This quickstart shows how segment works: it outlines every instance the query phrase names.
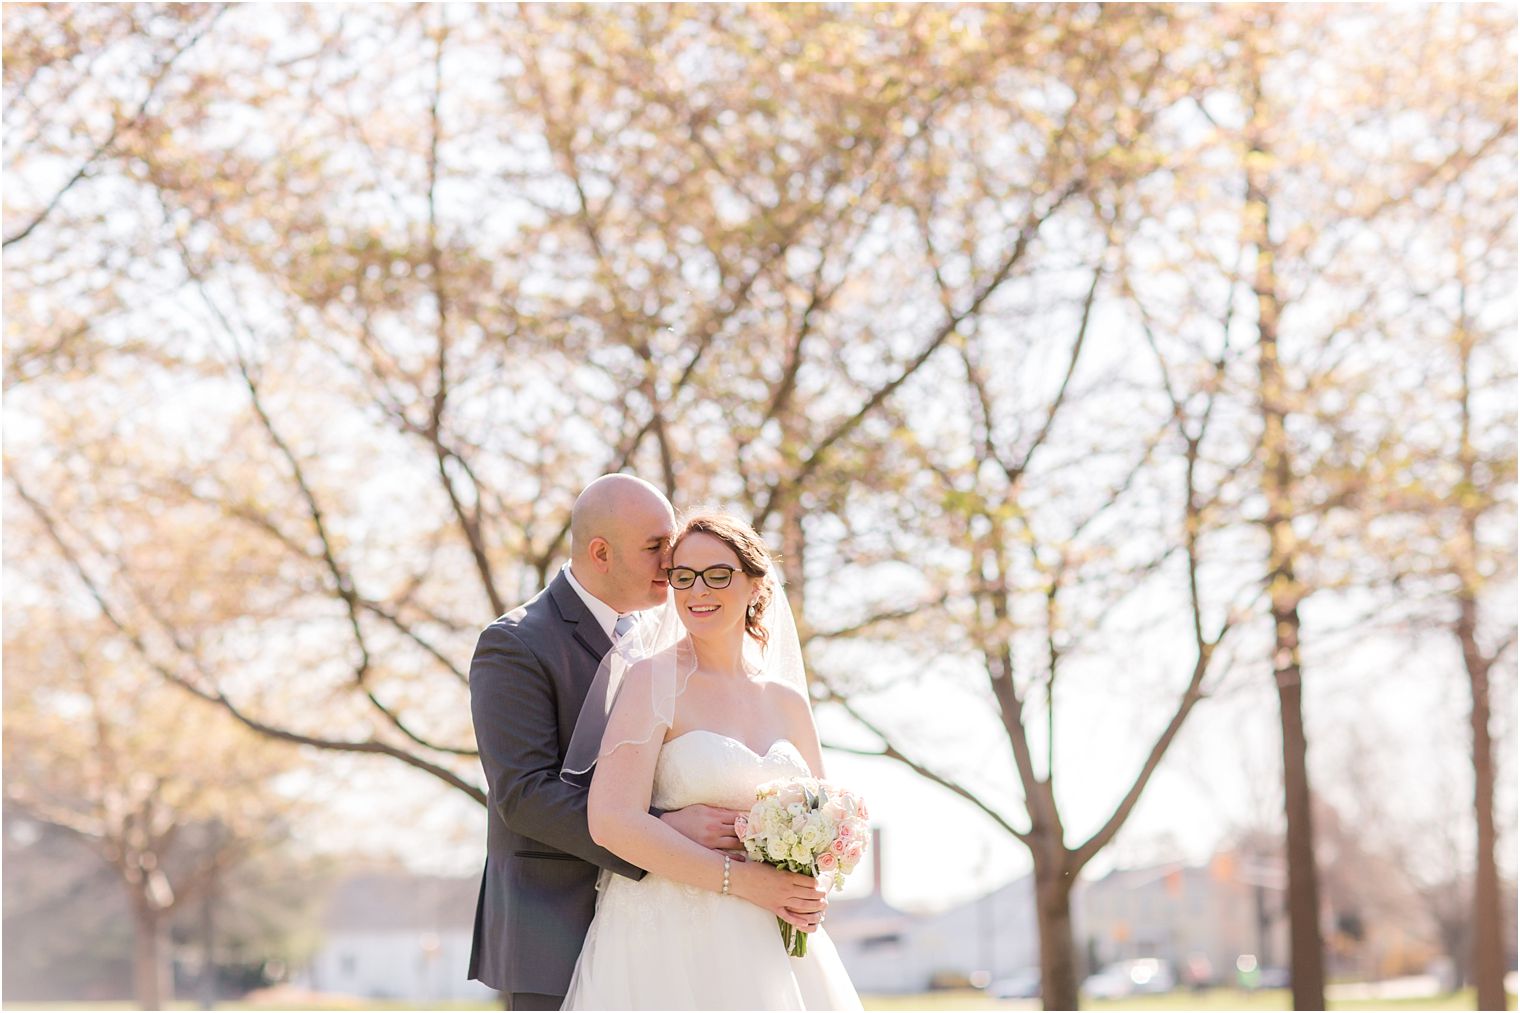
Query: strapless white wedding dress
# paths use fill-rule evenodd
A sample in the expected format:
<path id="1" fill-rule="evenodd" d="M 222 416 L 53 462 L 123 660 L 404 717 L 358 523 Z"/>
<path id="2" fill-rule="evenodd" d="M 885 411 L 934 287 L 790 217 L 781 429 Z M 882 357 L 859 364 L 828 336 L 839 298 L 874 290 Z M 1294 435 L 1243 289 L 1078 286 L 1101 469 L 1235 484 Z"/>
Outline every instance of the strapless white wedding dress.
<path id="1" fill-rule="evenodd" d="M 862 1004 L 833 945 L 822 928 L 809 936 L 807 956 L 795 959 L 786 953 L 774 915 L 748 902 L 650 874 L 637 881 L 605 871 L 601 878 L 596 912 L 574 971 L 563 1010 L 862 1010 Z M 734 738 L 700 729 L 680 735 L 663 745 L 654 776 L 653 806 L 668 811 L 698 803 L 747 810 L 760 783 L 783 777 L 809 774 L 809 768 L 792 742 L 779 740 L 762 757 Z"/>

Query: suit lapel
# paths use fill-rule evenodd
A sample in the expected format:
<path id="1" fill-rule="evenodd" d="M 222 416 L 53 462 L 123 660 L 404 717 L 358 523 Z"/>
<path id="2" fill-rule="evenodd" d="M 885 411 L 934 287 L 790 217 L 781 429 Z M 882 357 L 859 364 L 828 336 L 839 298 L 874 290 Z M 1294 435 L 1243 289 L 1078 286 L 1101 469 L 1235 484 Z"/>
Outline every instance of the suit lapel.
<path id="1" fill-rule="evenodd" d="M 562 570 L 551 583 L 549 590 L 563 621 L 571 627 L 573 636 L 592 658 L 594 663 L 599 664 L 611 648 L 611 642 L 605 632 L 572 586 Z"/>

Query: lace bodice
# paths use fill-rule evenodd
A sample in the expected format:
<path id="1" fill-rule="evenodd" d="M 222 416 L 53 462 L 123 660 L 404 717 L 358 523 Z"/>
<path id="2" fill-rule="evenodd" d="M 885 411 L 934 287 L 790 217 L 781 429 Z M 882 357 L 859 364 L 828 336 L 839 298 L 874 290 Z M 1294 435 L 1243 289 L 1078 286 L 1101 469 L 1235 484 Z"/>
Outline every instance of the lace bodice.
<path id="1" fill-rule="evenodd" d="M 655 770 L 652 803 L 656 808 L 668 811 L 699 803 L 748 811 L 755 801 L 755 788 L 764 782 L 788 776 L 809 776 L 809 768 L 796 746 L 786 739 L 776 741 L 762 757 L 743 743 L 727 735 L 702 729 L 684 733 L 664 743 Z"/>

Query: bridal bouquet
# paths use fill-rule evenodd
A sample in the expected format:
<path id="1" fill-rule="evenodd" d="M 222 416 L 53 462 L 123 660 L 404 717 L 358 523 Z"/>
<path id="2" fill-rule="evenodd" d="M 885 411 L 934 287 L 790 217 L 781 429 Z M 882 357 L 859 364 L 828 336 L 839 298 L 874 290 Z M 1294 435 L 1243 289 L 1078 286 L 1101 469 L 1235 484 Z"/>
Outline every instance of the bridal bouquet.
<path id="1" fill-rule="evenodd" d="M 793 872 L 816 876 L 828 875 L 833 890 L 843 886 L 845 876 L 854 870 L 867 846 L 867 809 L 864 800 L 850 792 L 814 778 L 788 778 L 761 784 L 756 792 L 758 800 L 747 815 L 735 818 L 735 831 L 751 860 L 760 861 Z M 790 955 L 805 956 L 808 935 L 778 917 L 782 938 Z"/>

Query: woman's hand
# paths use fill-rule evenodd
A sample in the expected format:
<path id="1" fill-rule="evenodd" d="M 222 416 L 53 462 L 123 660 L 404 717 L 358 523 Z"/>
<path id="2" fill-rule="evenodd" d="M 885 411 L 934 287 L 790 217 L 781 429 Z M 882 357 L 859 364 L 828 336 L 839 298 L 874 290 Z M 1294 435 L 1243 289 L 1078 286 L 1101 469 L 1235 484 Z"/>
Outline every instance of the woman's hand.
<path id="1" fill-rule="evenodd" d="M 820 888 L 815 878 L 804 874 L 788 872 L 762 862 L 732 863 L 730 870 L 730 890 L 732 894 L 768 911 L 802 931 L 810 933 L 818 928 L 827 905 L 825 891 Z"/>

